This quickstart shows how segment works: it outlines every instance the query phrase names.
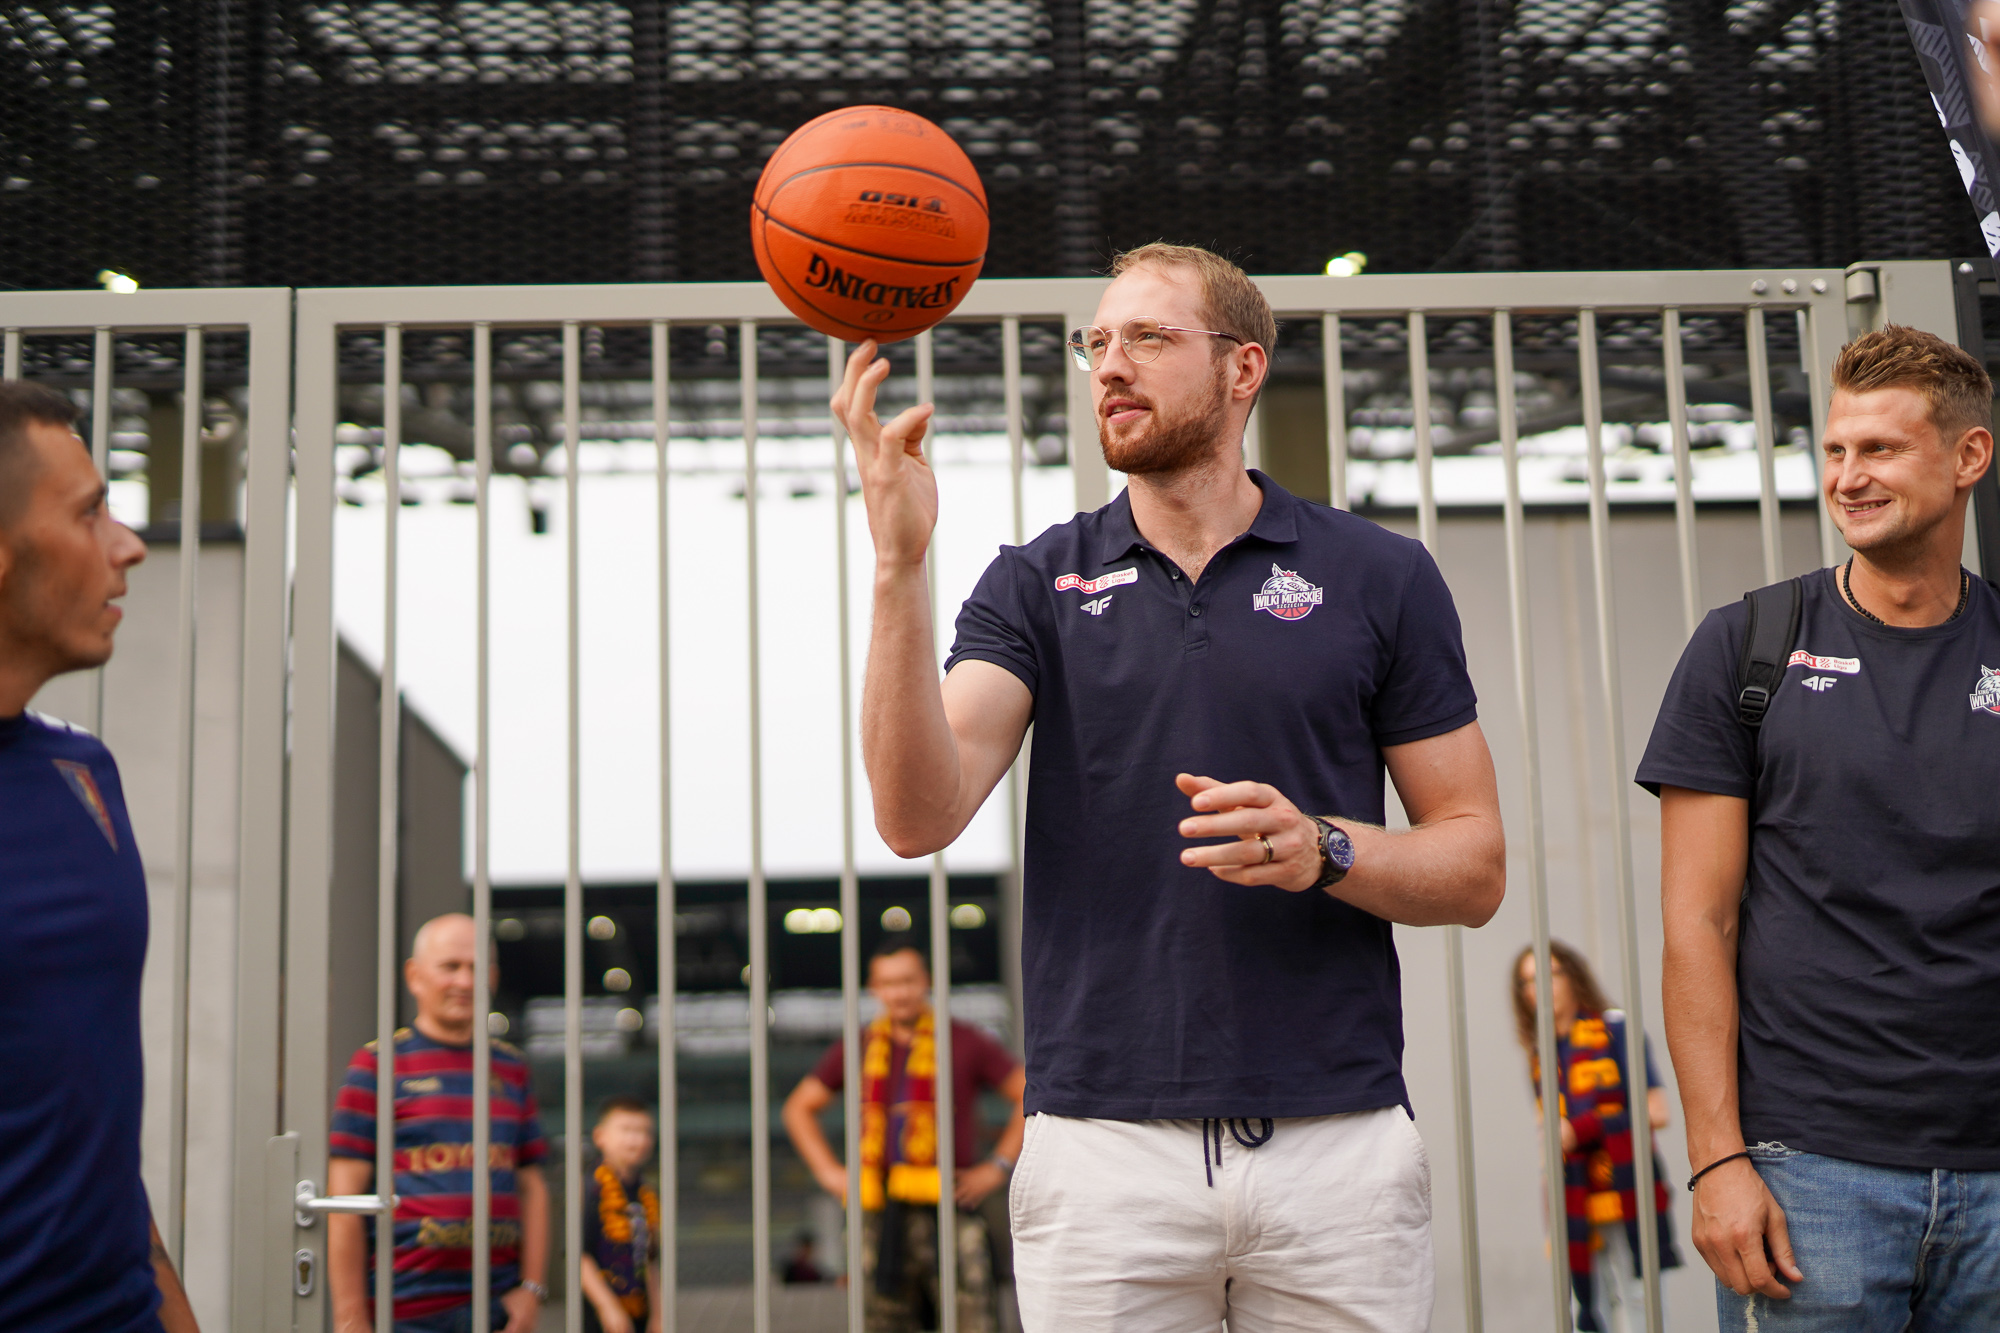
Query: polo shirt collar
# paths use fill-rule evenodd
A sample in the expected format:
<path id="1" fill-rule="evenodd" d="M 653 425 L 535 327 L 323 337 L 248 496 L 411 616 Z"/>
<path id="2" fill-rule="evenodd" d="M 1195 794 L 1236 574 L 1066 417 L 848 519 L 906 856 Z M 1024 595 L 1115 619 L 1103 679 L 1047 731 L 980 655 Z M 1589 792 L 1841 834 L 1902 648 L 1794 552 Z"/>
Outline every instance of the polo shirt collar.
<path id="1" fill-rule="evenodd" d="M 1246 535 L 1271 543 L 1294 543 L 1297 539 L 1297 498 L 1259 470 L 1250 468 L 1249 475 L 1263 493 L 1262 504 Z M 1132 516 L 1129 488 L 1123 491 L 1105 508 L 1100 550 L 1100 560 L 1109 564 L 1145 543 Z"/>

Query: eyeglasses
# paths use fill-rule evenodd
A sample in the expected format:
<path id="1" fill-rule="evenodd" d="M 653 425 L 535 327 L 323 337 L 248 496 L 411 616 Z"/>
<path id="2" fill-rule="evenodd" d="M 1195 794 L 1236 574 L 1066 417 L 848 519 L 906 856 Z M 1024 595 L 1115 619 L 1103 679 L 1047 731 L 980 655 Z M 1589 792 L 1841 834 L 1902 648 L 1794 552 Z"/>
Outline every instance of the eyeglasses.
<path id="1" fill-rule="evenodd" d="M 1241 345 L 1245 340 L 1230 333 L 1165 325 L 1150 317 L 1134 317 L 1117 331 L 1125 353 L 1134 363 L 1148 363 L 1157 359 L 1166 347 L 1166 333 L 1179 332 L 1227 338 Z M 1066 345 L 1081 370 L 1092 371 L 1101 365 L 1108 349 L 1111 335 L 1107 330 L 1092 326 L 1072 330 Z"/>

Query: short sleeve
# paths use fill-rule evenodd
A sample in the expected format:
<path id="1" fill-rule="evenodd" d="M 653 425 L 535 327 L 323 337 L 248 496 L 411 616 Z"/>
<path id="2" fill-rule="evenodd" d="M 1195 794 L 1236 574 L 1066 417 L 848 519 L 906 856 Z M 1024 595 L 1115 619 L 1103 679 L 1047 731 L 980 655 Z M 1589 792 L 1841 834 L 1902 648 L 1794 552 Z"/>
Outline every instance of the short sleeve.
<path id="1" fill-rule="evenodd" d="M 581 1248 L 582 1253 L 596 1259 L 603 1241 L 601 1209 L 601 1190 L 594 1169 L 586 1172 L 584 1177 L 581 1216 L 583 1234 Z"/>
<path id="2" fill-rule="evenodd" d="M 1034 694 L 1039 682 L 1040 660 L 1031 636 L 1018 583 L 1025 576 L 1025 567 L 1011 548 L 1002 548 L 1001 554 L 992 561 L 961 608 L 956 623 L 956 636 L 945 666 L 946 673 L 964 659 L 990 662 L 1012 672 Z"/>
<path id="3" fill-rule="evenodd" d="M 1403 744 L 1447 733 L 1477 720 L 1476 695 L 1468 673 L 1459 619 L 1449 589 L 1429 552 L 1413 541 L 1411 565 L 1405 579 L 1398 611 L 1391 658 L 1370 710 L 1370 728 L 1378 747 Z"/>
<path id="4" fill-rule="evenodd" d="M 337 1093 L 329 1136 L 329 1154 L 334 1157 L 364 1160 L 372 1163 L 375 1156 L 377 1063 L 374 1043 L 355 1052 Z"/>
<path id="5" fill-rule="evenodd" d="M 956 1049 L 953 1056 L 966 1060 L 974 1085 L 983 1088 L 999 1088 L 1020 1064 L 1006 1048 L 981 1029 L 967 1025 L 963 1029 L 965 1045 L 971 1048 L 962 1055 Z"/>
<path id="6" fill-rule="evenodd" d="M 1655 796 L 1664 784 L 1743 799 L 1754 795 L 1756 782 L 1755 737 L 1738 718 L 1735 694 L 1736 643 L 1746 614 L 1738 606 L 1709 612 L 1688 643 L 1671 677 L 1635 780 Z"/>
<path id="7" fill-rule="evenodd" d="M 549 1156 L 549 1146 L 540 1123 L 537 1103 L 533 1091 L 531 1078 L 524 1065 L 522 1077 L 522 1114 L 520 1124 L 520 1140 L 517 1155 L 517 1166 L 537 1165 Z"/>
<path id="8" fill-rule="evenodd" d="M 844 1057 L 844 1043 L 837 1040 L 828 1047 L 813 1068 L 812 1075 L 830 1090 L 837 1092 L 844 1087 L 845 1064 Z"/>

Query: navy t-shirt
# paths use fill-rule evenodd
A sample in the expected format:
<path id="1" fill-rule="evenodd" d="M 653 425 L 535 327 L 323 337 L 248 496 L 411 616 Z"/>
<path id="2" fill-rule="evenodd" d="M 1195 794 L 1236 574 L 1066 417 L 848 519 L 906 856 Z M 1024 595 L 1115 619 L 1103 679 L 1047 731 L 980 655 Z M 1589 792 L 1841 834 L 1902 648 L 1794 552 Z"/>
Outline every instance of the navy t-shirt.
<path id="1" fill-rule="evenodd" d="M 140 1130 L 143 1090 L 139 995 L 149 929 L 146 884 L 113 759 L 99 740 L 56 721 L 30 713 L 0 719 L 0 1145 L 0 1330 L 157 1333 L 159 1293 L 151 1261 L 149 1204 L 140 1177 Z"/>
<path id="2" fill-rule="evenodd" d="M 1938 626 L 1910 629 L 1874 625 L 1846 606 L 1830 569 L 1804 577 L 1800 634 L 1760 730 L 1753 733 L 1736 719 L 1736 668 L 1748 621 L 1743 602 L 1710 613 L 1690 641 L 1670 683 L 1637 777 L 1651 791 L 1664 784 L 1749 799 L 1752 840 L 1738 946 L 1740 1102 L 1744 1138 L 1861 1162 L 1917 1169 L 2000 1170 L 2000 801 L 2000 594 L 1974 578 L 1963 614 Z"/>
<path id="3" fill-rule="evenodd" d="M 991 661 L 1018 676 L 1035 696 L 1024 853 L 1023 953 L 1028 1112 L 1117 1119 L 1313 1116 L 1408 1103 L 1401 1073 L 1400 973 L 1389 922 L 1321 892 L 1237 886 L 1180 863 L 1179 821 L 1193 812 L 1173 781 L 1178 772 L 1271 783 L 1305 811 L 1381 824 L 1385 806 L 1383 747 L 1434 737 L 1475 720 L 1455 606 L 1423 546 L 1362 518 L 1299 500 L 1254 471 L 1265 498 L 1250 529 L 1216 554 L 1196 584 L 1138 534 L 1127 495 L 998 555 L 962 609 L 950 662 Z"/>

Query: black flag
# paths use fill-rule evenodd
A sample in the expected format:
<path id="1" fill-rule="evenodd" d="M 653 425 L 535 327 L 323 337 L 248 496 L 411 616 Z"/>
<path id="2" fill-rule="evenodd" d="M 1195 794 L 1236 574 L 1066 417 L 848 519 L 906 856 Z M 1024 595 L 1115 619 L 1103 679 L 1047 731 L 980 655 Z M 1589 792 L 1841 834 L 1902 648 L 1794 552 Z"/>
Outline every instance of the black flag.
<path id="1" fill-rule="evenodd" d="M 1990 57 L 1983 43 L 1968 37 L 1966 14 L 1971 0 L 1900 0 L 1901 10 L 1928 83 L 1934 106 L 1948 137 L 1951 152 L 1976 215 L 1990 256 L 2000 256 L 2000 152 L 1981 127 L 1969 79 L 1984 73 L 2000 78 L 2000 69 L 1984 70 Z"/>

